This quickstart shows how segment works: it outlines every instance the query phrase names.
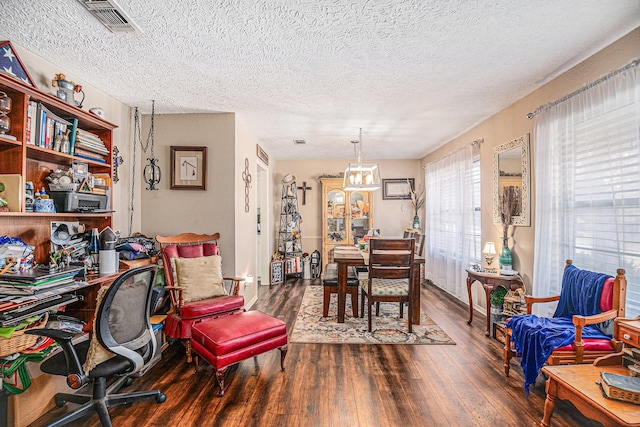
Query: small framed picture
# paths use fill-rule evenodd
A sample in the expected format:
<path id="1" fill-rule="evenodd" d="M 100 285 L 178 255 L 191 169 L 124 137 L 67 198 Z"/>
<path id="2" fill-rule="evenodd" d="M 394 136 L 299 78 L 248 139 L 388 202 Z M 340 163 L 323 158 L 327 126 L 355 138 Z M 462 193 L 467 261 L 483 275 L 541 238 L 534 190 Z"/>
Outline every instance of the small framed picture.
<path id="1" fill-rule="evenodd" d="M 270 265 L 270 284 L 273 285 L 280 284 L 284 282 L 284 262 L 280 260 L 272 261 Z"/>
<path id="2" fill-rule="evenodd" d="M 170 146 L 170 189 L 206 190 L 207 154 L 207 147 L 185 146 Z"/>
<path id="3" fill-rule="evenodd" d="M 383 191 L 383 200 L 406 200 L 411 199 L 411 192 L 415 187 L 415 183 L 413 178 L 405 178 L 401 179 L 382 179 Z"/>
<path id="4" fill-rule="evenodd" d="M 89 176 L 89 172 L 88 163 L 84 162 L 77 161 L 73 161 L 72 163 L 72 167 L 74 179 L 78 180 L 78 182 L 88 177 Z"/>

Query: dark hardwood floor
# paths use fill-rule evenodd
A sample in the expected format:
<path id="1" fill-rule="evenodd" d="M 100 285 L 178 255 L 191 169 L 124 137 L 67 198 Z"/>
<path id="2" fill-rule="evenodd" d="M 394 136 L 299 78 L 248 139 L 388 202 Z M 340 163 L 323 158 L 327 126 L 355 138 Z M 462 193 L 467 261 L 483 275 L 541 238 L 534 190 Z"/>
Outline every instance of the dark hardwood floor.
<path id="1" fill-rule="evenodd" d="M 290 343 L 284 371 L 280 371 L 279 352 L 274 350 L 228 369 L 226 394 L 220 399 L 212 370 L 209 366 L 202 367 L 196 376 L 191 365 L 186 365 L 182 347 L 177 342 L 164 351 L 162 361 L 149 372 L 123 391 L 159 388 L 168 396 L 165 403 L 146 402 L 110 410 L 114 426 L 402 426 L 531 426 L 541 421 L 545 399 L 544 382 L 541 376 L 527 399 L 524 394 L 521 369 L 514 358 L 510 379 L 504 376 L 501 343 L 484 336 L 485 317 L 476 314 L 473 325 L 467 325 L 468 308 L 436 287 L 422 285 L 422 308 L 458 345 L 343 345 Z M 253 307 L 284 320 L 291 332 L 305 288 L 305 282 L 294 279 L 275 287 L 259 286 L 259 302 Z M 558 400 L 552 421 L 552 426 L 597 426 L 601 425 L 584 417 L 569 403 Z M 31 426 L 40 426 L 64 412 L 64 408 L 51 411 Z M 71 425 L 76 426 L 99 426 L 98 417 L 93 415 Z"/>

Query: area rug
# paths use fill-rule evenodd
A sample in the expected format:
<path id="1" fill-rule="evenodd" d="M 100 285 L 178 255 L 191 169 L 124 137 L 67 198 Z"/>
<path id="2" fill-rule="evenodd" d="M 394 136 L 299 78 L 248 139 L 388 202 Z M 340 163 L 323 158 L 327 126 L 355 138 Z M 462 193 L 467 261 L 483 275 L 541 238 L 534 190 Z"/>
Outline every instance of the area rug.
<path id="1" fill-rule="evenodd" d="M 307 286 L 300 309 L 298 313 L 293 331 L 289 338 L 289 342 L 306 343 L 365 344 L 456 344 L 449 336 L 425 314 L 421 314 L 421 325 L 413 325 L 413 333 L 408 333 L 406 318 L 408 312 L 405 308 L 404 318 L 399 318 L 399 308 L 398 303 L 381 303 L 380 310 L 380 316 L 374 316 L 372 320 L 372 332 L 367 332 L 367 316 L 360 318 L 354 318 L 350 299 L 347 295 L 346 310 L 345 323 L 337 323 L 337 296 L 333 294 L 328 317 L 322 317 L 323 299 L 323 286 Z"/>

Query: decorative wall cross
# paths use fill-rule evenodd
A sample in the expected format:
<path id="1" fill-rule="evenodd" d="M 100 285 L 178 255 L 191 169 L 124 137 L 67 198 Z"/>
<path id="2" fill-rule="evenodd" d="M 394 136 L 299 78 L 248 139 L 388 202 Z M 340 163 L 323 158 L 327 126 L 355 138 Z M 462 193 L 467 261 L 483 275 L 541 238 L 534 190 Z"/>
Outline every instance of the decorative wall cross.
<path id="1" fill-rule="evenodd" d="M 245 158 L 245 169 L 243 173 L 242 174 L 242 178 L 245 183 L 245 212 L 249 212 L 250 208 L 249 203 L 249 197 L 252 179 L 252 177 L 249 170 L 249 162 L 248 158 Z"/>
<path id="2" fill-rule="evenodd" d="M 122 156 L 119 155 L 119 150 L 117 146 L 114 146 L 113 149 L 113 182 L 116 183 L 119 181 L 118 171 L 118 167 L 122 165 L 123 164 L 123 160 Z"/>
<path id="3" fill-rule="evenodd" d="M 298 190 L 302 190 L 303 194 L 302 199 L 302 205 L 306 205 L 306 191 L 312 189 L 312 187 L 308 187 L 306 184 L 306 181 L 303 181 L 303 186 L 301 186 L 297 187 Z"/>

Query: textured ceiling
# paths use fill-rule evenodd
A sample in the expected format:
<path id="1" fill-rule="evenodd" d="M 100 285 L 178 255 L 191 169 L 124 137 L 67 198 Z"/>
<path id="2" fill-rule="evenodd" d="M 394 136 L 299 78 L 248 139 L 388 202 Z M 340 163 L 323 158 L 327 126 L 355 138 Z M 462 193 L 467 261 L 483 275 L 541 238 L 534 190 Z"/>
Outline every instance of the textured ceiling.
<path id="1" fill-rule="evenodd" d="M 60 67 L 64 71 L 90 83 L 128 105 L 149 114 L 152 100 L 156 100 L 156 113 L 234 112 L 275 159 L 316 158 L 324 159 L 353 158 L 353 146 L 348 141 L 358 138 L 358 128 L 363 128 L 362 158 L 389 159 L 419 158 L 497 112 L 640 25 L 640 1 L 636 0 L 404 0 L 219 0 L 215 1 L 117 0 L 120 6 L 143 31 L 137 34 L 113 34 L 103 26 L 76 0 L 2 0 L 0 35 Z M 295 146 L 293 139 L 306 139 L 307 145 Z"/>

